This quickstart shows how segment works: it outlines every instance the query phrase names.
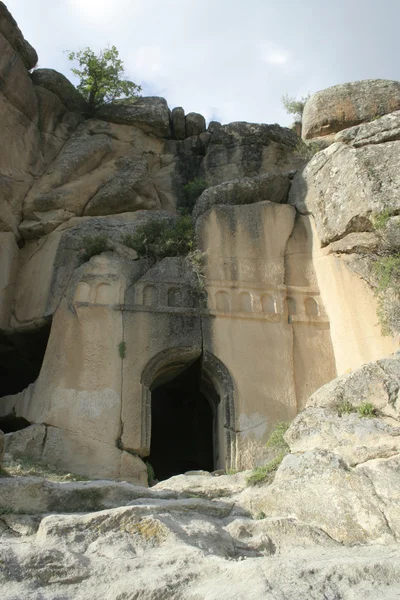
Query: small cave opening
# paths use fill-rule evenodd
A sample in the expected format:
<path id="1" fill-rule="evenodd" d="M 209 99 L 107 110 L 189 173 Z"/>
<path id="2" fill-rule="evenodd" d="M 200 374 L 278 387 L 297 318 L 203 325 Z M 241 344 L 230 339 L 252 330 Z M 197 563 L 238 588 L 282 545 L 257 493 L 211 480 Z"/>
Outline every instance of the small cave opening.
<path id="1" fill-rule="evenodd" d="M 17 417 L 13 415 L 8 415 L 8 416 L 0 418 L 0 430 L 5 434 L 14 432 L 30 427 L 31 423 L 25 419 L 21 417 Z"/>
<path id="2" fill-rule="evenodd" d="M 215 408 L 209 398 L 209 394 L 205 395 L 202 383 L 202 371 L 201 358 L 171 379 L 155 387 L 151 394 L 151 445 L 148 460 L 154 469 L 156 479 L 160 481 L 191 470 L 203 470 L 210 471 L 214 470 L 215 442 Z"/>
<path id="3" fill-rule="evenodd" d="M 32 330 L 8 333 L 0 332 L 0 398 L 4 396 L 12 395 L 20 392 L 36 380 L 40 372 L 44 357 L 51 329 L 51 320 L 43 325 Z"/>

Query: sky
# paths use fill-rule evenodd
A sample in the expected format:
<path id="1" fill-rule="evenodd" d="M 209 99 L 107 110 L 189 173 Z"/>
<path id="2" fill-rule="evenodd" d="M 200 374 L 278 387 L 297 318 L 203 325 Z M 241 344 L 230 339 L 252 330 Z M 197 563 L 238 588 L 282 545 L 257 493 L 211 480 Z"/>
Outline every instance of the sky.
<path id="1" fill-rule="evenodd" d="M 57 69 L 76 84 L 65 50 L 76 51 L 87 46 L 97 52 L 108 45 L 115 45 L 124 63 L 126 77 L 143 87 L 142 95 L 153 95 L 165 97 L 170 107 L 181 106 L 188 112 L 199 112 L 208 119 L 222 122 L 243 121 L 289 125 L 293 120 L 282 107 L 282 95 L 301 97 L 336 84 L 363 79 L 378 78 L 400 80 L 400 63 L 398 56 L 400 0 L 230 0 L 35 0 L 4 0 L 25 36 L 39 54 L 39 67 Z"/>

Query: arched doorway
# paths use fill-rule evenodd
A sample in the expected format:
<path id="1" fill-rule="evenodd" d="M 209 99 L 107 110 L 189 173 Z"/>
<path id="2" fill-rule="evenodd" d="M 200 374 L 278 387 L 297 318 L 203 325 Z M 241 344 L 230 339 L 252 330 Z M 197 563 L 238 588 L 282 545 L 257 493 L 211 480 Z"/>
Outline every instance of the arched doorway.
<path id="1" fill-rule="evenodd" d="M 233 467 L 235 460 L 235 434 L 234 387 L 232 379 L 225 366 L 215 357 L 209 353 L 202 354 L 188 348 L 179 348 L 162 352 L 149 362 L 142 375 L 143 393 L 143 412 L 142 433 L 148 449 L 148 459 L 154 469 L 156 478 L 160 480 L 190 470 L 210 470 Z"/>

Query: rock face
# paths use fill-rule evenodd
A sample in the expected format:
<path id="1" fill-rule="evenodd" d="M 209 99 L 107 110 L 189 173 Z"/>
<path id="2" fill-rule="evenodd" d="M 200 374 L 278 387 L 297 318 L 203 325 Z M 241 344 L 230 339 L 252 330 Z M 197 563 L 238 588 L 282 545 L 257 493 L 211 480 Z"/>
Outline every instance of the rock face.
<path id="1" fill-rule="evenodd" d="M 207 189 L 202 193 L 195 206 L 193 211 L 193 215 L 196 219 L 215 205 L 234 205 L 251 204 L 255 202 L 266 201 L 280 203 L 284 203 L 288 194 L 290 183 L 288 174 L 280 174 L 272 175 L 266 174 L 251 178 L 244 178 L 227 182 Z"/>
<path id="2" fill-rule="evenodd" d="M 378 598 L 391 600 L 400 588 L 399 570 L 400 508 L 399 450 L 387 459 L 382 457 L 380 448 L 372 438 L 366 442 L 371 454 L 361 463 L 350 465 L 343 456 L 355 439 L 348 439 L 349 422 L 337 415 L 338 401 L 370 401 L 384 413 L 396 406 L 397 425 L 400 358 L 398 354 L 387 359 L 367 365 L 353 374 L 336 379 L 311 397 L 306 408 L 293 422 L 285 436 L 292 449 L 279 466 L 273 483 L 250 487 L 246 484 L 249 472 L 227 475 L 192 472 L 166 480 L 149 489 L 120 482 L 52 482 L 34 477 L 3 478 L 0 482 L 0 536 L 0 577 L 6 600 L 26 596 L 36 586 L 42 584 L 41 595 L 50 600 L 62 591 L 63 598 L 141 595 L 163 597 L 167 588 L 169 596 L 179 598 L 234 598 L 258 600 L 281 597 L 287 599 L 331 597 Z M 306 449 L 311 435 L 304 427 L 304 418 L 318 410 L 322 410 L 313 439 L 314 449 Z M 328 423 L 335 424 L 336 451 L 327 450 L 333 440 L 318 433 Z M 361 427 L 355 435 L 365 442 Z M 354 415 L 361 423 L 373 420 Z M 361 399 L 355 392 L 361 384 Z"/>
<path id="3" fill-rule="evenodd" d="M 87 112 L 88 108 L 86 101 L 77 90 L 65 76 L 52 69 L 35 69 L 31 75 L 32 82 L 37 86 L 44 88 L 56 95 L 63 104 L 72 112 L 83 113 Z"/>
<path id="4" fill-rule="evenodd" d="M 4 453 L 4 435 L 2 431 L 0 429 L 0 469 L 1 467 L 2 461 Z"/>
<path id="5" fill-rule="evenodd" d="M 397 151 L 399 111 L 339 132 L 335 143 L 316 155 L 306 167 L 295 131 L 275 125 L 211 122 L 207 130 L 203 116 L 176 108 L 171 112 L 164 98 L 151 97 L 111 103 L 88 119 L 86 104 L 64 75 L 48 69 L 28 70 L 34 56 L 11 18 L 2 7 L 0 109 L 5 129 L 0 161 L 2 191 L 0 217 L 0 417 L 16 428 L 30 424 L 33 428 L 6 434 L 13 451 L 92 477 L 109 477 L 145 481 L 144 457 L 165 476 L 192 470 L 239 468 L 254 465 L 275 422 L 293 419 L 313 392 L 339 374 L 394 351 L 397 341 L 382 337 L 376 320 L 376 302 L 368 276 L 371 257 L 399 248 Z M 363 433 L 389 457 L 397 449 L 394 424 L 372 422 Z M 191 218 L 178 219 L 177 209 L 193 208 L 191 189 L 206 189 L 197 201 Z M 358 447 L 343 457 L 355 466 L 370 451 Z M 347 418 L 349 439 L 362 433 L 354 414 Z M 385 221 L 385 247 L 380 232 L 373 231 L 376 218 Z M 307 414 L 306 429 L 319 417 L 319 409 Z M 320 434 L 326 440 L 337 427 L 336 421 Z M 163 460 L 172 456 L 168 472 L 163 474 Z M 370 90 L 359 106 L 372 104 Z M 393 81 L 379 89 L 394 89 Z M 324 450 L 337 451 L 334 442 Z"/>
<path id="6" fill-rule="evenodd" d="M 303 214 L 312 214 L 318 237 L 325 249 L 315 248 L 317 278 L 321 287 L 331 323 L 337 362 L 341 373 L 368 360 L 373 355 L 364 353 L 367 346 L 379 349 L 380 357 L 396 349 L 397 344 L 383 343 L 379 332 L 371 325 L 366 324 L 364 342 L 358 339 L 361 326 L 361 315 L 369 312 L 374 300 L 372 291 L 377 285 L 373 265 L 381 256 L 390 253 L 397 255 L 399 241 L 396 223 L 396 215 L 400 208 L 398 197 L 399 178 L 397 168 L 399 147 L 399 110 L 372 122 L 347 129 L 337 134 L 333 144 L 313 157 L 304 169 L 295 176 L 288 200 Z M 400 302 L 392 289 L 390 302 L 384 310 L 385 319 L 394 335 L 400 324 L 398 317 Z M 354 332 L 349 345 L 346 330 Z M 336 313 L 335 304 L 342 302 L 340 313 Z M 379 223 L 380 215 L 384 216 L 381 227 Z M 352 295 L 352 301 L 342 300 Z M 361 362 L 355 357 L 362 357 Z"/>
<path id="7" fill-rule="evenodd" d="M 265 173 L 287 172 L 302 166 L 305 161 L 297 154 L 298 137 L 292 130 L 275 125 L 264 125 L 239 122 L 223 126 L 213 127 L 207 153 L 201 165 L 200 174 L 211 186 L 240 177 L 253 177 Z"/>
<path id="8" fill-rule="evenodd" d="M 185 120 L 186 137 L 198 136 L 206 131 L 206 125 L 205 120 L 203 116 L 197 113 L 190 113 L 186 115 Z"/>
<path id="9" fill-rule="evenodd" d="M 185 115 L 183 107 L 177 107 L 172 110 L 172 116 L 171 114 L 172 122 L 172 130 L 174 139 L 181 140 L 185 139 L 186 135 Z"/>
<path id="10" fill-rule="evenodd" d="M 319 236 L 324 246 L 350 233 L 374 230 L 373 219 L 386 210 L 393 213 L 400 210 L 400 202 L 398 193 L 400 182 L 397 167 L 400 154 L 400 141 L 390 141 L 381 146 L 367 144 L 358 148 L 337 142 L 314 157 L 302 173 L 297 175 L 292 190 L 290 200 L 303 214 L 310 212 L 314 216 Z M 382 180 L 383 168 L 387 176 Z M 323 195 L 324 201 L 320 202 Z"/>
<path id="11" fill-rule="evenodd" d="M 400 83 L 396 81 L 378 80 L 366 80 L 337 85 L 312 95 L 307 102 L 304 111 L 302 121 L 302 138 L 309 139 L 325 136 L 374 119 L 400 109 Z"/>
<path id="12" fill-rule="evenodd" d="M 22 59 L 26 68 L 30 69 L 34 68 L 37 63 L 38 59 L 37 53 L 29 43 L 24 38 L 14 19 L 3 2 L 0 3 L 0 32 L 5 38 L 15 51 Z"/>
<path id="13" fill-rule="evenodd" d="M 170 137 L 170 131 L 169 109 L 165 99 L 157 97 L 146 97 L 144 98 L 139 98 L 133 102 L 123 101 L 114 102 L 104 106 L 98 111 L 96 116 L 101 119 L 113 123 L 125 125 L 133 125 L 141 129 L 158 137 Z"/>

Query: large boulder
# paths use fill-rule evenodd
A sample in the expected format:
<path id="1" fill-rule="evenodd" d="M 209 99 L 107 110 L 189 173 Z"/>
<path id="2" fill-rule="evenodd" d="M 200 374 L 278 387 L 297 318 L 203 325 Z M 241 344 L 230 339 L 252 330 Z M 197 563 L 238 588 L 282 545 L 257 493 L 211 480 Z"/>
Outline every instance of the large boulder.
<path id="1" fill-rule="evenodd" d="M 53 69 L 42 69 L 37 69 L 31 74 L 31 78 L 34 85 L 39 86 L 53 92 L 70 111 L 74 112 L 83 113 L 87 112 L 88 108 L 86 101 L 71 82 L 62 74 Z"/>
<path id="2" fill-rule="evenodd" d="M 322 449 L 335 453 L 345 459 L 348 464 L 353 465 L 380 458 L 387 458 L 400 454 L 400 352 L 390 357 L 364 365 L 359 370 L 342 376 L 323 386 L 309 398 L 305 409 L 294 421 L 285 436 L 292 452 L 304 452 Z M 371 414 L 363 417 L 362 406 L 369 406 Z"/>
<path id="3" fill-rule="evenodd" d="M 299 138 L 294 132 L 287 128 L 283 128 L 278 125 L 272 125 L 237 122 L 222 126 L 218 125 L 210 127 L 211 136 L 207 151 L 198 173 L 211 186 L 242 177 L 254 177 L 261 174 L 286 172 L 304 166 L 304 160 L 298 153 Z"/>
<path id="4" fill-rule="evenodd" d="M 0 32 L 19 55 L 24 64 L 27 69 L 32 69 L 37 64 L 38 58 L 37 54 L 33 47 L 26 41 L 16 22 L 3 2 L 0 2 Z"/>
<path id="5" fill-rule="evenodd" d="M 314 217 L 320 240 L 325 245 L 353 232 L 370 231 L 374 229 L 374 219 L 382 212 L 397 213 L 400 209 L 400 175 L 398 167 L 400 159 L 400 142 L 399 137 L 400 111 L 371 123 L 345 131 L 337 136 L 338 141 L 314 156 L 303 171 L 296 175 L 288 199 L 302 214 L 311 213 Z"/>
<path id="6" fill-rule="evenodd" d="M 177 140 L 181 140 L 185 139 L 186 135 L 185 120 L 185 115 L 183 107 L 176 107 L 171 111 L 172 127 L 172 132 L 173 138 Z"/>
<path id="7" fill-rule="evenodd" d="M 145 134 L 141 129 L 108 123 L 93 118 L 81 124 L 70 137 L 44 175 L 35 182 L 24 201 L 23 221 L 20 230 L 25 238 L 38 237 L 49 233 L 61 223 L 72 216 L 113 214 L 142 209 L 152 210 L 161 208 L 160 196 L 163 191 L 163 202 L 169 202 L 172 185 L 173 169 L 164 167 L 161 159 L 163 148 L 163 142 L 155 137 Z"/>
<path id="8" fill-rule="evenodd" d="M 265 174 L 256 177 L 239 179 L 223 183 L 219 185 L 206 189 L 197 200 L 193 213 L 194 218 L 197 218 L 215 205 L 238 205 L 251 204 L 262 201 L 267 201 L 279 203 L 285 202 L 288 194 L 290 183 L 288 174 Z"/>
<path id="9" fill-rule="evenodd" d="M 167 103 L 165 99 L 160 97 L 142 97 L 133 101 L 123 100 L 104 105 L 96 112 L 96 117 L 103 120 L 118 124 L 133 125 L 141 129 L 158 137 L 170 137 L 171 133 L 169 111 Z"/>
<path id="10" fill-rule="evenodd" d="M 337 85 L 318 92 L 310 97 L 305 106 L 302 121 L 302 139 L 310 139 L 335 133 L 361 123 L 370 121 L 376 117 L 392 112 L 400 108 L 400 82 L 380 79 L 366 80 Z"/>
<path id="11" fill-rule="evenodd" d="M 201 114 L 192 112 L 187 114 L 185 118 L 186 130 L 186 137 L 196 136 L 201 134 L 206 131 L 206 125 L 205 118 Z"/>

